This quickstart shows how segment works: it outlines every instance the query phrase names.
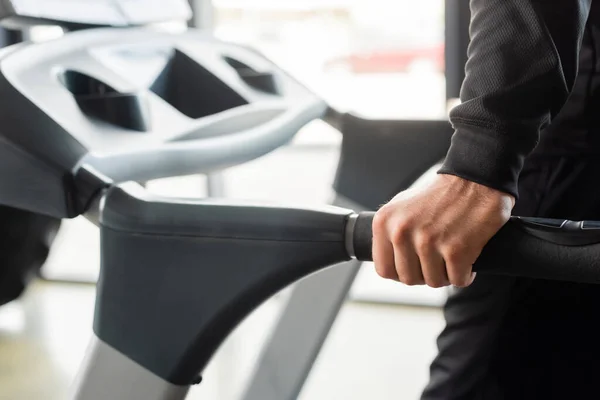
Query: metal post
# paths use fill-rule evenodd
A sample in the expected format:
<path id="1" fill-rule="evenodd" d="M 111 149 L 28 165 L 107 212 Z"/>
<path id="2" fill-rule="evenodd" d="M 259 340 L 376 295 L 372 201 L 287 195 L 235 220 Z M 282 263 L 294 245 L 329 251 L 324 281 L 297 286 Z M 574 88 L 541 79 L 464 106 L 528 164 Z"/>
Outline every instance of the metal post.
<path id="1" fill-rule="evenodd" d="M 71 400 L 124 399 L 131 400 L 183 400 L 188 396 L 189 386 L 176 386 L 167 382 L 148 371 L 99 339 L 94 335 L 87 350 L 82 366 L 67 397 Z"/>
<path id="2" fill-rule="evenodd" d="M 225 177 L 223 172 L 219 171 L 207 175 L 206 178 L 207 193 L 207 197 L 216 198 L 221 198 L 226 197 L 226 188 Z"/>
<path id="3" fill-rule="evenodd" d="M 189 21 L 188 25 L 194 28 L 206 30 L 212 30 L 214 26 L 214 8 L 211 0 L 189 0 L 193 13 L 193 18 Z"/>

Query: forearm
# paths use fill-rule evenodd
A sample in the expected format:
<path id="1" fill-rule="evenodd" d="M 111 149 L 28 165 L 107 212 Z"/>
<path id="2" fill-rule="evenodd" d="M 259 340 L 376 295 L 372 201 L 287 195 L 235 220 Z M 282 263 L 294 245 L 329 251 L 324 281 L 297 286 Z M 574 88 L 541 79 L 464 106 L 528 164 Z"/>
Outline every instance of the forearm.
<path id="1" fill-rule="evenodd" d="M 525 158 L 535 147 L 539 139 L 539 132 L 563 106 L 573 85 L 577 72 L 579 50 L 592 0 L 554 0 L 550 1 L 532 0 L 471 0 L 471 40 L 466 68 L 466 76 L 461 92 L 461 103 L 451 111 L 450 119 L 456 131 L 448 154 L 440 173 L 453 174 L 517 196 L 517 181 Z"/>

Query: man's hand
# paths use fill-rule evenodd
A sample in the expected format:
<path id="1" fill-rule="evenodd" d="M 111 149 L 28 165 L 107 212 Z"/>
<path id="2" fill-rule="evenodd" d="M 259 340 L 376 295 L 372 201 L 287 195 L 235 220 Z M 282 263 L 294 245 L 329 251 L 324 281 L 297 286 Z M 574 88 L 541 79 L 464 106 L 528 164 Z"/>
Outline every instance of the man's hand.
<path id="1" fill-rule="evenodd" d="M 459 287 L 469 286 L 475 278 L 472 267 L 485 245 L 500 229 L 509 220 L 515 200 L 512 196 L 476 183 L 451 175 L 439 175 L 424 187 L 407 190 L 399 194 L 390 202 L 378 211 L 373 221 L 373 258 L 377 272 L 382 277 L 399 281 L 409 285 L 426 285 L 436 288 L 452 285 Z"/>

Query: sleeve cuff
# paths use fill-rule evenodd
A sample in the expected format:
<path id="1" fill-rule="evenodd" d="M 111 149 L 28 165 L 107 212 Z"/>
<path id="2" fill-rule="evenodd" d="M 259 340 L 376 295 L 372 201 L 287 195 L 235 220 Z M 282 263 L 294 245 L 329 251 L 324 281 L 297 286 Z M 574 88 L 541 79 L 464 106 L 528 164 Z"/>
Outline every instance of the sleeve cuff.
<path id="1" fill-rule="evenodd" d="M 458 129 L 452 137 L 450 149 L 442 166 L 438 173 L 454 175 L 512 195 L 518 199 L 518 178 L 523 166 L 526 155 L 529 153 L 529 149 L 522 149 L 523 143 L 511 143 L 509 135 L 503 135 L 488 129 L 479 127 L 463 126 Z"/>

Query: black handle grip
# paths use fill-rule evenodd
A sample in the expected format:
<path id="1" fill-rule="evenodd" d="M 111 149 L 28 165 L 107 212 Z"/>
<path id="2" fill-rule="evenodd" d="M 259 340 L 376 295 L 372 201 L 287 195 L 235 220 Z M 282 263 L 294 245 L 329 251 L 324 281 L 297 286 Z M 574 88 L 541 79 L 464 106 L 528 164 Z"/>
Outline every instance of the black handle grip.
<path id="1" fill-rule="evenodd" d="M 474 266 L 475 271 L 483 273 L 586 283 L 600 283 L 600 222 L 592 221 L 573 221 L 516 217 L 512 217 L 510 221 L 494 236 L 486 246 Z M 362 213 L 356 218 L 354 232 L 354 250 L 356 258 L 362 261 L 372 261 L 372 224 L 374 213 Z"/>

